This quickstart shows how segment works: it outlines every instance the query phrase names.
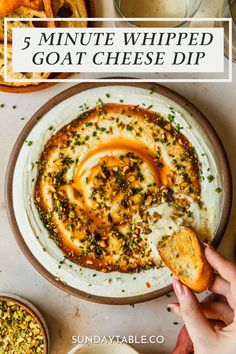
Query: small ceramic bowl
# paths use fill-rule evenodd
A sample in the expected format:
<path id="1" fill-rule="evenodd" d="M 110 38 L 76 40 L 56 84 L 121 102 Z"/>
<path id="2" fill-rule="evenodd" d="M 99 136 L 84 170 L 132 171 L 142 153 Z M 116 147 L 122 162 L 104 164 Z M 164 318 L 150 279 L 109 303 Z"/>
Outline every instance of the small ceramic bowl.
<path id="1" fill-rule="evenodd" d="M 9 301 L 13 302 L 23 308 L 26 312 L 30 314 L 34 320 L 38 323 L 42 332 L 44 339 L 44 345 L 45 349 L 43 354 L 49 354 L 50 350 L 50 342 L 49 331 L 46 323 L 42 315 L 36 307 L 31 303 L 25 299 L 18 296 L 17 295 L 7 294 L 3 293 L 5 294 L 0 294 L 0 301 Z"/>
<path id="2" fill-rule="evenodd" d="M 76 346 L 67 353 L 69 354 L 138 354 L 138 352 L 133 348 L 129 345 L 121 343 L 113 342 L 114 343 L 104 344 L 80 344 Z"/>

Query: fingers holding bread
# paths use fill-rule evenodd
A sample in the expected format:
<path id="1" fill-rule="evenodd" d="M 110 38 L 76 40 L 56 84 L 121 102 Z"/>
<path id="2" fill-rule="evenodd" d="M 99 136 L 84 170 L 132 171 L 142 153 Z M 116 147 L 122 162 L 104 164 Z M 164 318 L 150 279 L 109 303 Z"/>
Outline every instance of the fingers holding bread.
<path id="1" fill-rule="evenodd" d="M 234 314 L 232 310 L 228 304 L 227 303 L 217 302 L 207 302 L 205 303 L 200 303 L 201 309 L 205 316 L 208 320 L 217 320 L 222 321 L 227 325 L 231 324 L 233 322 Z M 177 316 L 182 317 L 181 309 L 180 304 L 171 304 L 167 306 L 172 309 L 175 313 Z"/>
<path id="2" fill-rule="evenodd" d="M 211 329 L 210 325 L 203 312 L 200 304 L 197 298 L 191 291 L 188 287 L 184 285 L 180 282 L 174 278 L 173 284 L 176 295 L 179 301 L 180 307 L 180 312 L 183 319 L 187 328 L 189 334 L 193 342 L 197 342 L 204 343 L 204 341 L 207 337 L 207 341 L 214 333 Z"/>
<path id="3" fill-rule="evenodd" d="M 187 227 L 182 227 L 180 231 L 163 239 L 158 246 L 158 250 L 161 258 L 173 274 L 175 278 L 179 279 L 182 283 L 197 293 L 200 293 L 208 289 L 211 285 L 214 279 L 214 271 L 208 262 L 205 255 L 204 247 L 193 230 Z"/>
<path id="4" fill-rule="evenodd" d="M 221 277 L 231 284 L 235 285 L 236 283 L 236 268 L 233 264 L 218 253 L 215 251 L 213 247 L 209 246 L 208 246 L 205 251 L 206 257 L 208 261 L 215 270 L 219 273 Z"/>

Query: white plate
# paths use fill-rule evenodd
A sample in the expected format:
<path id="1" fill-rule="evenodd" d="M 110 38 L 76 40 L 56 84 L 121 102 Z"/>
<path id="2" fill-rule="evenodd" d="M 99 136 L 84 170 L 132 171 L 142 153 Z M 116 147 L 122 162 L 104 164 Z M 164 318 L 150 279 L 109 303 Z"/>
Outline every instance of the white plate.
<path id="1" fill-rule="evenodd" d="M 126 344 L 115 343 L 111 343 L 109 344 L 80 344 L 69 351 L 68 354 L 138 354 L 138 352 L 130 346 Z"/>
<path id="2" fill-rule="evenodd" d="M 34 204 L 33 194 L 34 190 L 34 181 L 37 175 L 37 167 L 35 163 L 39 158 L 45 144 L 55 132 L 74 119 L 83 111 L 79 107 L 85 104 L 90 108 L 94 107 L 99 97 L 105 102 L 115 102 L 120 103 L 120 99 L 127 104 L 139 105 L 142 101 L 146 103 L 146 107 L 152 105 L 152 110 L 167 116 L 171 112 L 170 107 L 176 111 L 176 122 L 183 127 L 182 131 L 194 145 L 201 161 L 203 174 L 208 175 L 208 167 L 216 178 L 211 184 L 203 182 L 202 192 L 205 196 L 205 201 L 212 210 L 212 235 L 216 233 L 222 210 L 221 195 L 215 192 L 215 187 L 222 187 L 222 177 L 219 173 L 213 154 L 213 148 L 209 142 L 207 135 L 190 113 L 180 105 L 166 97 L 157 93 L 150 94 L 150 90 L 132 86 L 112 86 L 105 86 L 97 87 L 74 94 L 56 105 L 45 114 L 34 126 L 25 141 L 32 141 L 33 145 L 22 144 L 16 163 L 13 177 L 12 196 L 14 216 L 20 232 L 29 251 L 41 266 L 41 270 L 46 268 L 48 279 L 50 274 L 58 280 L 58 285 L 70 287 L 72 293 L 80 292 L 82 296 L 90 295 L 100 302 L 99 297 L 101 297 L 101 302 L 109 302 L 113 299 L 112 303 L 124 303 L 126 298 L 128 303 L 133 302 L 131 298 L 140 296 L 153 294 L 169 287 L 172 282 L 172 277 L 167 268 L 153 269 L 137 274 L 123 274 L 116 272 L 106 274 L 89 269 L 83 268 L 74 264 L 67 260 L 59 268 L 59 264 L 65 256 L 52 240 L 48 238 L 48 233 L 40 219 Z M 55 130 L 48 130 L 52 125 Z M 107 92 L 110 95 L 108 99 Z"/>

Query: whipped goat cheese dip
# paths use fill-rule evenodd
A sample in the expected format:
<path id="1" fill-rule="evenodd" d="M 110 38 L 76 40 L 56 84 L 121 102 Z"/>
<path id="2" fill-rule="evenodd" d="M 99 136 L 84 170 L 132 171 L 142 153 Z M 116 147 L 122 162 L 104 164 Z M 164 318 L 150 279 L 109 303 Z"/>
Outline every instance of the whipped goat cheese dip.
<path id="1" fill-rule="evenodd" d="M 19 228 L 29 249 L 42 265 L 57 278 L 75 288 L 94 295 L 112 297 L 125 297 L 144 294 L 163 288 L 171 283 L 171 274 L 161 263 L 157 250 L 157 244 L 163 237 L 178 231 L 181 226 L 190 226 L 197 232 L 202 241 L 210 241 L 214 236 L 221 212 L 221 183 L 211 148 L 207 142 L 207 138 L 189 113 L 176 103 L 154 92 L 139 88 L 116 85 L 92 89 L 75 95 L 59 104 L 44 115 L 32 130 L 20 152 L 15 169 L 13 184 L 13 206 Z"/>

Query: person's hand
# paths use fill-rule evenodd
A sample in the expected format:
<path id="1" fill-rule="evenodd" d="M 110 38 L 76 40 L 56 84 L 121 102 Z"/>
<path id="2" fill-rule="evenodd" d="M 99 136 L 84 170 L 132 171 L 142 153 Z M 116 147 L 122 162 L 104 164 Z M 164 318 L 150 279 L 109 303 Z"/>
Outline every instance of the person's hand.
<path id="1" fill-rule="evenodd" d="M 189 288 L 181 284 L 178 280 L 174 280 L 173 284 L 176 295 L 180 304 L 170 304 L 169 307 L 173 309 L 175 313 L 183 318 L 185 324 L 194 346 L 194 354 L 236 354 L 236 267 L 217 253 L 210 245 L 205 250 L 206 257 L 211 266 L 218 272 L 212 285 L 209 290 L 220 295 L 220 302 L 206 302 L 200 304 L 196 297 Z"/>

